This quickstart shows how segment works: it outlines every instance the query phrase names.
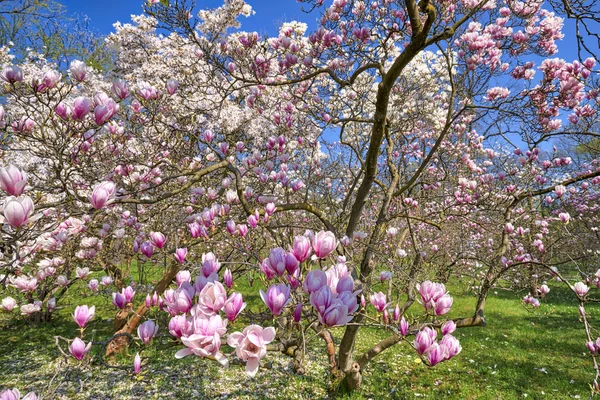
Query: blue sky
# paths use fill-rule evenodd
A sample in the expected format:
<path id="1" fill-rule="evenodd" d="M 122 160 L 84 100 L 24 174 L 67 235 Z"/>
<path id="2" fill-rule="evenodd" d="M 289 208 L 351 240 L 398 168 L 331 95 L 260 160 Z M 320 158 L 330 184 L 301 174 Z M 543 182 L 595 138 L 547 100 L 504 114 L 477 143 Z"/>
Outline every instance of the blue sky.
<path id="1" fill-rule="evenodd" d="M 316 20 L 317 14 L 308 15 L 301 10 L 303 5 L 295 0 L 249 0 L 248 2 L 257 13 L 249 18 L 241 18 L 242 30 L 253 31 L 274 36 L 278 31 L 278 27 L 281 23 L 296 20 L 306 22 L 310 24 Z M 58 0 L 67 7 L 67 13 L 73 13 L 84 14 L 91 18 L 92 25 L 102 34 L 107 34 L 113 31 L 113 23 L 117 21 L 124 23 L 130 22 L 130 15 L 142 13 L 143 0 L 105 0 L 101 1 L 79 0 Z M 222 4 L 222 0 L 197 0 L 197 9 L 218 7 Z"/>
<path id="2" fill-rule="evenodd" d="M 242 29 L 248 31 L 257 31 L 260 35 L 276 36 L 281 23 L 296 20 L 308 23 L 310 28 L 316 26 L 317 13 L 307 14 L 302 11 L 303 4 L 293 0 L 247 0 L 257 14 L 247 18 L 241 18 Z M 141 14 L 144 0 L 105 0 L 101 1 L 81 0 L 58 0 L 67 7 L 67 12 L 83 14 L 91 18 L 92 26 L 104 35 L 113 31 L 113 24 L 117 21 L 124 23 L 129 22 L 131 14 Z M 568 62 L 577 58 L 576 47 L 573 42 L 574 32 L 574 25 L 569 21 L 565 21 L 565 39 L 569 44 L 559 42 L 559 52 L 558 57 L 565 58 Z M 197 0 L 197 9 L 218 7 L 222 4 L 223 0 Z"/>

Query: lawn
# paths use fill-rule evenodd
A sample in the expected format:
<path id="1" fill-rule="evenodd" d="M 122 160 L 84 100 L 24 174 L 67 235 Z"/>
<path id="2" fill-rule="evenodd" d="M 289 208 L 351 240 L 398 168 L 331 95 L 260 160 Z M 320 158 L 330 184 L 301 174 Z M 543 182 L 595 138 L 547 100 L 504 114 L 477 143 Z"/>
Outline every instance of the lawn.
<path id="1" fill-rule="evenodd" d="M 95 346 L 90 357 L 82 363 L 63 358 L 54 344 L 54 335 L 74 338 L 77 330 L 70 316 L 75 306 L 81 304 L 96 305 L 96 316 L 86 330 L 86 340 L 102 341 L 110 337 L 114 308 L 107 297 L 89 296 L 81 282 L 70 288 L 70 293 L 56 313 L 52 322 L 36 327 L 24 325 L 16 314 L 0 314 L 0 387 L 18 387 L 22 393 L 32 390 L 48 399 L 119 399 L 159 398 L 179 399 L 198 398 L 303 399 L 330 398 L 326 357 L 320 340 L 312 341 L 312 358 L 307 359 L 307 375 L 299 376 L 292 372 L 292 359 L 280 354 L 270 353 L 262 362 L 260 371 L 254 379 L 247 378 L 243 371 L 243 366 L 232 357 L 229 369 L 220 368 L 215 362 L 193 357 L 176 360 L 173 354 L 182 347 L 172 341 L 163 322 L 153 346 L 143 351 L 143 373 L 138 376 L 132 374 L 133 357 L 140 348 L 135 346 L 127 353 L 110 363 L 124 368 L 109 367 L 99 358 L 100 346 Z M 430 368 L 421 363 L 415 352 L 404 343 L 385 352 L 370 365 L 364 376 L 362 390 L 344 397 L 354 399 L 442 399 L 588 398 L 589 394 L 588 384 L 593 378 L 592 362 L 585 348 L 585 336 L 576 305 L 563 288 L 555 284 L 539 309 L 532 311 L 521 306 L 522 293 L 506 291 L 492 292 L 486 306 L 487 326 L 462 329 L 455 333 L 463 347 L 462 353 L 449 361 Z M 456 301 L 450 316 L 465 316 L 472 310 L 473 298 L 464 294 L 458 285 L 450 289 Z M 383 337 L 381 331 L 362 329 L 357 349 L 365 349 Z M 246 297 L 254 310 L 260 307 L 258 296 Z M 243 329 L 243 322 L 237 322 L 229 331 Z M 333 332 L 339 342 L 342 329 Z M 598 310 L 589 307 L 593 319 Z"/>

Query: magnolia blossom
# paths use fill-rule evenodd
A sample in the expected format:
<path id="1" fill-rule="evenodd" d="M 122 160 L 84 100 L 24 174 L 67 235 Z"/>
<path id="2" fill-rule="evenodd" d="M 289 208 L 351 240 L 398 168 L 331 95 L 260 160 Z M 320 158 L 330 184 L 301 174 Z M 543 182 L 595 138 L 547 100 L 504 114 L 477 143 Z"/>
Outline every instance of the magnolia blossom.
<path id="1" fill-rule="evenodd" d="M 20 196 L 23 192 L 27 183 L 27 174 L 14 166 L 10 165 L 6 168 L 0 168 L 0 186 L 4 191 L 13 196 Z"/>
<path id="2" fill-rule="evenodd" d="M 278 316 L 281 312 L 284 306 L 289 302 L 290 298 L 290 286 L 283 284 L 276 285 L 271 285 L 268 289 L 266 293 L 260 289 L 260 296 L 263 301 L 271 311 L 274 316 Z"/>
<path id="3" fill-rule="evenodd" d="M 376 292 L 371 295 L 369 299 L 372 305 L 376 308 L 378 312 L 383 312 L 389 304 L 390 303 L 386 303 L 386 296 L 384 293 L 380 292 Z"/>
<path id="4" fill-rule="evenodd" d="M 0 307 L 5 311 L 9 311 L 8 312 L 12 311 L 16 306 L 17 308 L 17 303 L 15 299 L 11 297 L 7 297 L 3 299 L 2 300 Z"/>
<path id="5" fill-rule="evenodd" d="M 258 370 L 260 360 L 266 355 L 267 351 L 266 346 L 274 340 L 276 333 L 274 327 L 263 328 L 257 325 L 250 325 L 241 332 L 235 332 L 229 335 L 227 342 L 228 345 L 236 349 L 236 354 L 241 360 L 246 361 L 246 371 L 250 377 L 254 377 Z"/>
<path id="6" fill-rule="evenodd" d="M 111 203 L 116 191 L 115 183 L 108 181 L 102 183 L 95 187 L 89 199 L 92 206 L 96 209 L 100 209 L 107 205 Z"/>
<path id="7" fill-rule="evenodd" d="M 91 319 L 93 319 L 95 312 L 95 306 L 90 307 L 89 309 L 87 305 L 83 305 L 81 306 L 77 306 L 72 316 L 74 320 L 80 328 L 84 328 Z"/>
<path id="8" fill-rule="evenodd" d="M 576 282 L 573 287 L 575 292 L 578 296 L 583 297 L 588 293 L 589 289 L 589 288 L 585 283 L 581 282 Z"/>
<path id="9" fill-rule="evenodd" d="M 321 231 L 316 233 L 312 242 L 313 247 L 315 255 L 319 258 L 325 258 L 334 251 L 337 246 L 337 241 L 334 234 L 328 231 Z"/>
<path id="10" fill-rule="evenodd" d="M 198 356 L 205 357 L 212 356 L 222 365 L 228 367 L 228 359 L 220 352 L 221 338 L 226 332 L 227 321 L 222 319 L 219 314 L 208 316 L 201 314 L 196 314 L 193 319 L 192 325 L 193 333 L 187 336 L 181 336 L 181 341 L 187 347 L 178 351 L 175 356 L 179 358 L 194 354 Z"/>
<path id="11" fill-rule="evenodd" d="M 5 199 L 3 209 L 4 220 L 9 224 L 15 228 L 18 228 L 34 220 L 31 217 L 34 211 L 34 205 L 32 199 L 28 196 L 22 196 L 18 197 L 10 196 Z"/>
<path id="12" fill-rule="evenodd" d="M 224 305 L 223 310 L 226 316 L 229 321 L 235 321 L 239 314 L 245 309 L 246 305 L 241 294 L 234 292 L 229 297 L 226 301 Z"/>
<path id="13" fill-rule="evenodd" d="M 69 346 L 69 350 L 72 356 L 78 360 L 82 360 L 85 355 L 90 350 L 92 343 L 93 342 L 89 342 L 86 346 L 85 343 L 79 338 L 75 338 L 71 344 Z"/>
<path id="14" fill-rule="evenodd" d="M 138 336 L 143 343 L 147 345 L 152 341 L 153 337 L 157 334 L 158 327 L 152 320 L 148 320 L 139 325 L 137 330 Z"/>

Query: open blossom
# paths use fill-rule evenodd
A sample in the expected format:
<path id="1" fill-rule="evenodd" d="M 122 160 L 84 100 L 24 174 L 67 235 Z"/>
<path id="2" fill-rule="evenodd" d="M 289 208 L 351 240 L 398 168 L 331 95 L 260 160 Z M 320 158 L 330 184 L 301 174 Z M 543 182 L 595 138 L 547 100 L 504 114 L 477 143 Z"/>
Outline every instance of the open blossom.
<path id="1" fill-rule="evenodd" d="M 90 350 L 92 343 L 93 342 L 89 342 L 86 346 L 85 343 L 79 338 L 75 338 L 69 347 L 69 350 L 72 356 L 78 360 L 82 360 L 85 355 Z"/>
<path id="2" fill-rule="evenodd" d="M 11 84 L 22 81 L 23 79 L 23 71 L 17 66 L 6 66 L 8 67 L 4 67 L 4 68 L 0 74 L 0 79 L 4 80 L 6 82 Z"/>
<path id="3" fill-rule="evenodd" d="M 92 206 L 96 209 L 100 209 L 107 205 L 111 203 L 115 193 L 116 187 L 114 183 L 109 181 L 105 181 L 95 187 L 89 199 Z"/>
<path id="4" fill-rule="evenodd" d="M 181 341 L 187 347 L 176 352 L 176 358 L 181 358 L 192 354 L 203 357 L 213 356 L 221 365 L 228 367 L 228 359 L 220 352 L 221 338 L 226 332 L 227 321 L 222 319 L 220 315 L 207 316 L 203 314 L 197 314 L 193 317 L 192 328 L 192 334 L 181 336 Z"/>
<path id="5" fill-rule="evenodd" d="M 177 290 L 168 289 L 164 294 L 165 303 L 169 312 L 172 316 L 178 313 L 187 313 L 193 308 L 193 301 L 195 294 L 195 289 L 188 281 L 183 281 Z"/>
<path id="6" fill-rule="evenodd" d="M 0 186 L 4 191 L 13 196 L 20 196 L 23 192 L 27 183 L 27 174 L 19 169 L 12 165 L 10 165 L 6 168 L 0 168 Z"/>
<path id="7" fill-rule="evenodd" d="M 198 301 L 198 305 L 201 311 L 206 315 L 210 315 L 219 312 L 223 307 L 227 299 L 226 290 L 220 282 L 216 281 L 207 283 L 205 287 L 200 291 Z"/>
<path id="8" fill-rule="evenodd" d="M 229 335 L 227 341 L 228 345 L 236 349 L 236 354 L 241 360 L 246 361 L 246 371 L 250 377 L 254 377 L 258 370 L 260 360 L 267 354 L 267 344 L 271 343 L 275 338 L 276 333 L 274 327 L 263 328 L 257 325 L 250 325 L 241 332 L 235 332 Z"/>
<path id="9" fill-rule="evenodd" d="M 177 338 L 190 335 L 191 333 L 192 322 L 186 317 L 183 313 L 182 315 L 176 315 L 171 318 L 168 325 L 169 333 L 173 336 Z"/>
<path id="10" fill-rule="evenodd" d="M 9 311 L 8 312 L 12 311 L 16 306 L 17 308 L 17 303 L 15 299 L 11 297 L 7 297 L 3 299 L 2 300 L 0 307 L 5 311 Z"/>
<path id="11" fill-rule="evenodd" d="M 384 293 L 380 292 L 376 292 L 371 295 L 369 299 L 372 305 L 376 308 L 378 312 L 383 312 L 383 311 L 389 304 L 390 303 L 386 303 L 386 296 Z"/>
<path id="12" fill-rule="evenodd" d="M 84 328 L 90 320 L 94 317 L 95 311 L 95 306 L 90 307 L 89 309 L 87 305 L 83 305 L 81 306 L 77 306 L 73 314 L 73 318 L 76 323 L 82 328 Z"/>
<path id="13" fill-rule="evenodd" d="M 81 279 L 85 279 L 88 275 L 89 277 L 90 272 L 89 268 L 85 267 L 83 268 L 77 267 L 76 270 L 76 274 L 77 278 Z"/>

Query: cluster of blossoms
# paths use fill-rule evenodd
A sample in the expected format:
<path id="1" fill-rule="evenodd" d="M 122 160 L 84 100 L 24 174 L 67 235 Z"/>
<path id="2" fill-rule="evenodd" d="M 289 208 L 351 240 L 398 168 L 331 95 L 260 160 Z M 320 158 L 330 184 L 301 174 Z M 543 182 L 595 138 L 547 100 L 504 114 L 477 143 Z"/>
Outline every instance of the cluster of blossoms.
<path id="1" fill-rule="evenodd" d="M 443 361 L 448 360 L 460 353 L 462 348 L 458 340 L 452 334 L 456 328 L 454 321 L 448 321 L 441 327 L 442 338 L 438 343 L 437 338 L 437 331 L 430 327 L 426 327 L 417 333 L 413 345 L 419 355 L 424 356 L 429 365 L 433 366 Z"/>

